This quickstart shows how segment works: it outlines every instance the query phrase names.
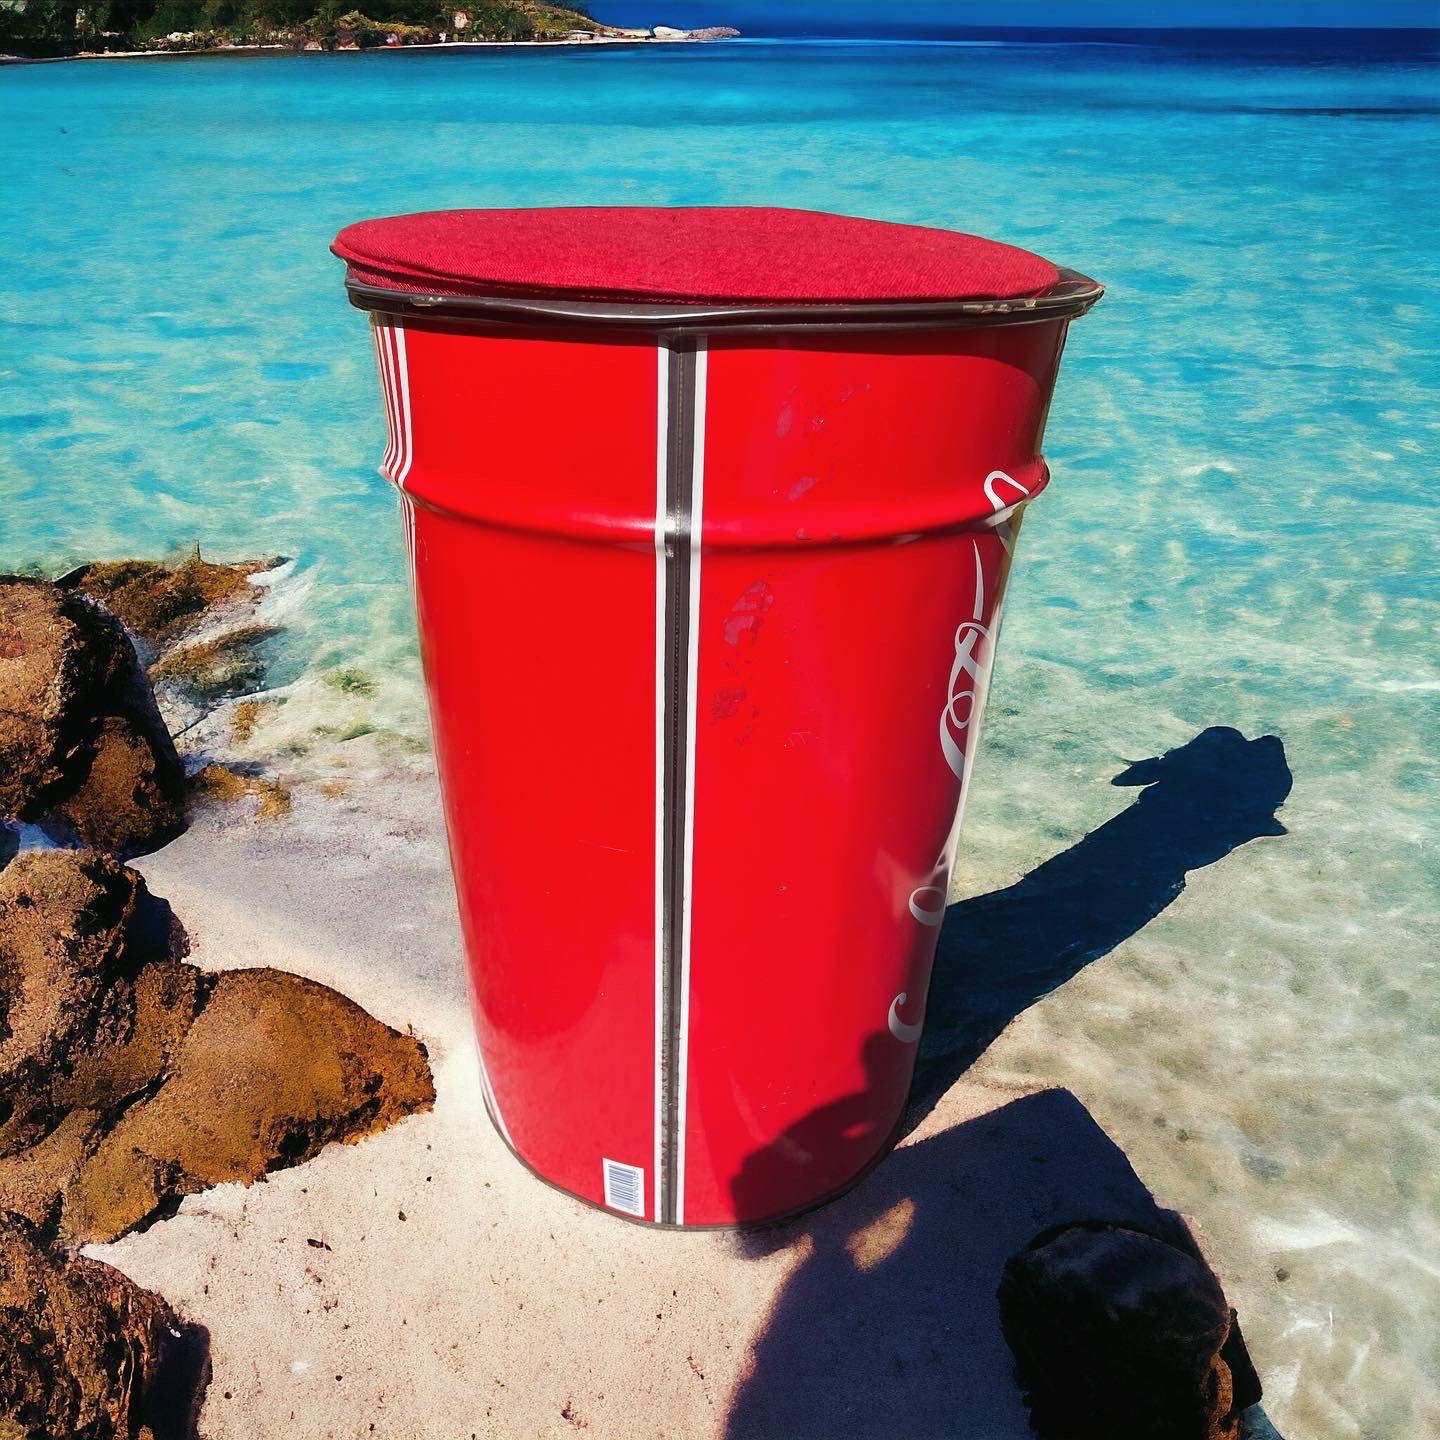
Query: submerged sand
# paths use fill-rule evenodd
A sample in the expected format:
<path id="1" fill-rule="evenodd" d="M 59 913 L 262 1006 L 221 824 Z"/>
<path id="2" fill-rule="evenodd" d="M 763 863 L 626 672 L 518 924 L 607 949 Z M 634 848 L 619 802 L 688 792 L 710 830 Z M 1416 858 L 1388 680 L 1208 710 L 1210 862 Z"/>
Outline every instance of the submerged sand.
<path id="1" fill-rule="evenodd" d="M 366 741 L 355 742 L 355 799 L 297 786 L 293 812 L 262 826 L 223 806 L 199 816 L 185 835 L 136 866 L 186 921 L 193 963 L 208 969 L 271 965 L 331 985 L 395 1028 L 413 1027 L 430 1052 L 437 1104 L 356 1146 L 334 1147 L 251 1188 L 226 1184 L 185 1199 L 173 1217 L 113 1244 L 88 1247 L 207 1330 L 213 1374 L 199 1428 L 209 1440 L 271 1435 L 436 1438 L 507 1436 L 725 1437 L 950 1436 L 1020 1440 L 1028 1433 L 993 1294 L 1004 1259 L 1043 1227 L 1089 1214 L 1144 1220 L 1155 1204 L 1120 1152 L 1068 1092 L 959 1083 L 903 1146 L 850 1196 L 787 1228 L 754 1236 L 660 1233 L 596 1212 L 537 1182 L 513 1160 L 483 1115 L 466 1003 L 460 940 L 433 779 L 364 771 Z"/>

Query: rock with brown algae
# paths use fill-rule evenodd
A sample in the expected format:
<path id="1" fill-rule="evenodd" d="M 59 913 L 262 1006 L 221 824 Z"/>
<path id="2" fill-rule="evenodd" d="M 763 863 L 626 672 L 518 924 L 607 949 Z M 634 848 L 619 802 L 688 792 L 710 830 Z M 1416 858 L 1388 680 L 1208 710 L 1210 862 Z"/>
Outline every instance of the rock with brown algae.
<path id="1" fill-rule="evenodd" d="M 1087 1222 L 1044 1233 L 1007 1262 L 998 1293 L 1003 1331 L 1016 1360 L 1016 1371 L 1038 1440 L 1240 1440 L 1242 1411 L 1260 1400 L 1260 1384 L 1219 1281 L 1194 1246 L 1165 1240 L 1116 1223 Z"/>
<path id="2" fill-rule="evenodd" d="M 41 823 L 73 835 L 85 844 L 128 856 L 155 847 L 183 827 L 183 769 L 127 632 L 115 616 L 85 596 L 27 577 L 0 576 L 0 818 Z"/>
<path id="3" fill-rule="evenodd" d="M 172 1211 L 183 1196 L 224 1181 L 252 1182 L 268 1171 L 300 1163 L 332 1141 L 352 1142 L 434 1102 L 425 1046 L 383 1024 L 342 995 L 307 979 L 267 968 L 208 974 L 183 961 L 184 931 L 133 870 L 94 852 L 24 852 L 0 873 L 0 1206 L 47 1225 L 69 1244 L 109 1240 Z"/>
<path id="4" fill-rule="evenodd" d="M 57 582 L 62 588 L 84 593 L 108 606 L 132 632 L 158 651 L 176 639 L 214 607 L 247 595 L 247 573 L 274 562 L 262 562 L 249 566 L 228 565 L 203 560 L 198 549 L 174 568 L 156 561 L 132 560 L 89 563 L 69 572 Z"/>
<path id="5" fill-rule="evenodd" d="M 24 852 L 0 873 L 0 1157 L 10 1156 L 46 1137 L 72 1110 L 103 1112 L 144 1090 L 166 1069 L 205 998 L 210 978 L 178 959 L 185 942 L 167 907 L 150 896 L 140 875 L 102 853 Z"/>
<path id="6" fill-rule="evenodd" d="M 236 565 L 204 560 L 198 548 L 174 566 L 147 560 L 96 562 L 79 567 L 56 581 L 62 588 L 84 594 L 113 610 L 134 637 L 163 716 L 177 731 L 193 724 L 225 699 L 263 688 L 265 668 L 260 647 L 277 628 L 256 618 L 256 612 L 268 588 L 257 577 L 285 562 L 281 556 Z"/>
<path id="7" fill-rule="evenodd" d="M 120 1272 L 101 1262 L 46 1250 L 36 1229 L 17 1217 L 0 1211 L 0 1364 L 0 1440 L 153 1440 L 152 1424 L 162 1412 L 189 1434 L 183 1411 L 193 1411 L 209 1377 L 196 1327 L 185 1326 L 163 1299 L 138 1287 Z"/>
<path id="8" fill-rule="evenodd" d="M 270 1170 L 303 1162 L 332 1141 L 353 1142 L 434 1101 L 424 1045 L 387 1027 L 352 1002 L 319 984 L 274 969 L 221 972 L 207 1001 L 177 1051 L 168 1076 L 155 1092 L 133 1105 L 99 1141 L 64 1193 L 61 1231 L 79 1242 L 108 1239 L 164 1214 L 185 1195 L 229 1180 L 248 1184 Z"/>

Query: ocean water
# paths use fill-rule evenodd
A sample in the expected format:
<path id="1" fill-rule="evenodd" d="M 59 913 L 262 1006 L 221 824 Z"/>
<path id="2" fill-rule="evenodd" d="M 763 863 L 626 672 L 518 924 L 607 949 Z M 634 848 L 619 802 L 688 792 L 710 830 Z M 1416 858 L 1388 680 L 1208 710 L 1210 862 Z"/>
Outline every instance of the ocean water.
<path id="1" fill-rule="evenodd" d="M 272 645 L 272 678 L 292 688 L 282 766 L 324 768 L 339 746 L 315 731 L 342 697 L 319 681 L 340 665 L 366 670 L 379 692 L 343 698 L 359 719 L 400 736 L 398 765 L 426 735 L 396 507 L 374 471 L 383 446 L 382 412 L 364 320 L 345 304 L 329 238 L 356 217 L 454 205 L 784 203 L 971 229 L 1037 250 L 1106 281 L 1110 294 L 1073 332 L 1046 445 L 1056 478 L 1025 526 L 954 894 L 999 892 L 1130 805 L 1137 792 L 1108 783 L 1130 763 L 1181 746 L 1212 725 L 1278 736 L 1294 783 L 1275 835 L 1222 835 L 1173 904 L 1024 1013 L 976 1064 L 983 1079 L 1069 1086 L 1114 1136 L 1161 1200 L 1199 1219 L 1268 1383 L 1267 1410 L 1289 1436 L 1416 1440 L 1440 1428 L 1432 1339 L 1440 1330 L 1440 762 L 1440 513 L 1435 486 L 1440 433 L 1440 205 L 1423 154 L 1440 151 L 1440 74 L 1434 54 L 1264 56 L 1139 45 L 742 44 L 660 50 L 502 51 L 79 63 L 0 70 L 0 372 L 0 565 L 57 572 L 85 558 L 174 553 L 195 543 L 217 557 L 283 552 L 297 559 L 285 633 Z"/>

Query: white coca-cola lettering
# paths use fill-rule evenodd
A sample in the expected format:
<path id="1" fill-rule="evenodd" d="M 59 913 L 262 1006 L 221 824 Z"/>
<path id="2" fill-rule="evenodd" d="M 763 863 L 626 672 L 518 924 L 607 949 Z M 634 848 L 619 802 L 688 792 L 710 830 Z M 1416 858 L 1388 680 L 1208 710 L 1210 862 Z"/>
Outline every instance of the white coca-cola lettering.
<path id="1" fill-rule="evenodd" d="M 952 825 L 936 865 L 925 883 L 912 891 L 908 900 L 909 912 L 918 923 L 934 929 L 942 925 L 948 898 L 949 878 L 957 848 L 976 737 L 983 710 L 999 617 L 999 596 L 988 627 L 985 622 L 984 570 L 978 541 L 972 540 L 975 571 L 975 590 L 972 616 L 959 624 L 954 639 L 955 656 L 949 675 L 945 704 L 939 719 L 940 747 L 947 765 L 960 784 L 959 800 Z M 1028 488 L 1007 473 L 996 469 L 985 477 L 983 489 L 994 510 L 990 523 L 1008 557 L 1013 551 L 1010 516 L 1030 495 Z M 918 1043 L 923 1027 L 923 1013 L 913 1025 L 899 1020 L 898 1009 L 907 1002 L 908 992 L 902 992 L 892 1001 L 888 1018 L 889 1031 L 900 1043 Z M 1018 493 L 1019 499 L 1003 499 L 996 489 L 1003 484 Z"/>
<path id="2" fill-rule="evenodd" d="M 936 884 L 927 884 L 912 891 L 908 903 L 913 918 L 921 924 L 931 927 L 938 927 L 942 924 L 947 901 L 947 886 Z M 932 879 L 942 878 L 938 870 L 932 875 Z"/>
<path id="3" fill-rule="evenodd" d="M 899 1008 L 907 1002 L 908 996 L 907 992 L 901 992 L 892 1002 L 889 1012 L 888 1023 L 891 1034 L 900 1042 L 910 1044 L 917 1043 L 921 1037 L 923 1026 L 923 1014 L 915 1024 L 908 1024 L 899 1018 Z"/>

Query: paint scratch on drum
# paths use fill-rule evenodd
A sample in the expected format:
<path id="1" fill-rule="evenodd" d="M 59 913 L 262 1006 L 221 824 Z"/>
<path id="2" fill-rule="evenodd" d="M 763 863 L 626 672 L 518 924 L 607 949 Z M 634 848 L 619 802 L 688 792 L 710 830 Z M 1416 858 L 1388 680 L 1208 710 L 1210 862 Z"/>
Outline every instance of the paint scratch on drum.
<path id="1" fill-rule="evenodd" d="M 743 636 L 748 637 L 752 642 L 756 639 L 765 614 L 773 606 L 774 597 L 765 581 L 758 581 L 752 585 L 737 599 L 724 623 L 724 639 L 729 646 L 738 646 Z"/>

